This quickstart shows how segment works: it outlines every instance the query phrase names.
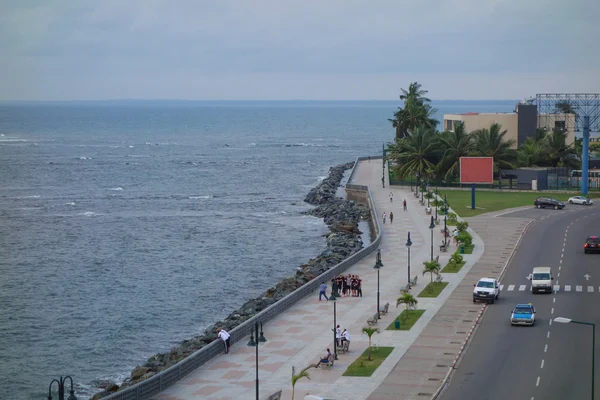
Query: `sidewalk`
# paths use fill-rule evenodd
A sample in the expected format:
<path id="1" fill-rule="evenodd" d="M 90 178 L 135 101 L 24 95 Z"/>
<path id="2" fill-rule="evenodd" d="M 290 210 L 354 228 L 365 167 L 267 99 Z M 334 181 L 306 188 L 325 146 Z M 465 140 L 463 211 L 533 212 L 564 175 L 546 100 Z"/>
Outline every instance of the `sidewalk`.
<path id="1" fill-rule="evenodd" d="M 378 214 L 394 212 L 394 222 L 384 224 L 381 248 L 383 267 L 380 271 L 381 305 L 390 302 L 390 310 L 377 325 L 382 332 L 373 336 L 373 344 L 380 346 L 393 346 L 394 350 L 370 378 L 342 377 L 347 367 L 368 347 L 368 337 L 360 332 L 376 311 L 377 285 L 377 271 L 372 267 L 375 263 L 375 253 L 348 269 L 346 273 L 357 274 L 363 279 L 363 298 L 340 298 L 336 303 L 338 324 L 351 333 L 350 352 L 339 355 L 333 369 L 309 369 L 310 379 L 300 379 L 296 385 L 295 399 L 299 400 L 310 394 L 330 399 L 358 400 L 371 399 L 429 399 L 442 383 L 461 346 L 474 318 L 473 311 L 480 312 L 480 306 L 474 307 L 470 299 L 464 298 L 472 288 L 471 277 L 460 286 L 460 281 L 467 275 L 484 250 L 483 239 L 473 232 L 475 247 L 474 255 L 465 255 L 466 264 L 458 274 L 442 274 L 449 284 L 437 299 L 419 299 L 418 308 L 427 310 L 410 331 L 390 331 L 384 330 L 403 309 L 395 307 L 395 303 L 407 281 L 407 233 L 411 231 L 411 277 L 417 275 L 419 281 L 411 293 L 416 296 L 425 286 L 430 277 L 421 275 L 423 261 L 429 260 L 431 247 L 430 216 L 425 215 L 425 209 L 407 188 L 381 188 L 381 160 L 359 162 L 352 183 L 370 186 Z M 267 342 L 259 346 L 259 375 L 261 400 L 283 389 L 282 399 L 291 399 L 291 371 L 293 365 L 298 370 L 316 362 L 329 346 L 333 351 L 333 303 L 319 300 L 315 292 L 263 327 Z M 255 348 L 246 346 L 247 340 L 233 344 L 231 351 L 212 360 L 154 398 L 160 400 L 209 399 L 255 399 Z M 495 227 L 490 233 L 486 217 L 479 220 L 475 217 L 470 222 L 477 232 L 482 229 L 486 238 L 492 235 L 496 239 L 506 236 L 506 242 L 495 240 L 493 248 L 503 253 L 513 246 L 519 235 L 511 233 L 516 226 L 512 218 L 496 218 L 492 225 L 501 220 L 508 220 L 499 229 L 505 229 L 499 237 Z M 440 254 L 440 265 L 445 265 L 453 250 L 439 254 L 440 231 L 439 227 L 434 230 L 434 256 Z M 481 258 L 492 275 L 499 264 L 490 264 L 495 255 L 488 257 L 486 248 L 486 256 Z M 407 199 L 408 212 L 402 210 L 402 199 Z M 394 201 L 390 203 L 389 192 L 393 192 Z M 481 277 L 479 268 L 474 276 Z"/>

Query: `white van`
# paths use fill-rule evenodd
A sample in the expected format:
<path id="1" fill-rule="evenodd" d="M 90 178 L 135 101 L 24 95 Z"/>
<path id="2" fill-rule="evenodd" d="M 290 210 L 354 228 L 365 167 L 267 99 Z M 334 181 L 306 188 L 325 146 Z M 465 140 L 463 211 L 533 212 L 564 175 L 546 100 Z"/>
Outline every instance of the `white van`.
<path id="1" fill-rule="evenodd" d="M 532 285 L 531 289 L 533 293 L 537 293 L 542 292 L 552 293 L 553 287 L 552 280 L 554 279 L 552 275 L 550 267 L 535 267 L 532 273 L 529 278 L 531 281 Z"/>

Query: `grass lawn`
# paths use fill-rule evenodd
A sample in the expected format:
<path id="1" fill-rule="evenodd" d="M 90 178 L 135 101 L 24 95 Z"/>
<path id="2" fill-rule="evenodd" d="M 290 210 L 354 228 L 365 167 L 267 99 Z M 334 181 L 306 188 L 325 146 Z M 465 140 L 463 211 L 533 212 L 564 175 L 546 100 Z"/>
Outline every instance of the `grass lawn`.
<path id="1" fill-rule="evenodd" d="M 536 198 L 542 196 L 547 196 L 555 198 L 560 201 L 566 201 L 573 194 L 559 194 L 531 192 L 511 192 L 489 191 L 476 191 L 476 209 L 471 209 L 471 190 L 440 190 L 439 192 L 442 197 L 446 195 L 449 204 L 453 211 L 461 217 L 470 217 L 484 213 L 522 206 L 529 206 L 533 207 L 533 203 Z"/>
<path id="2" fill-rule="evenodd" d="M 446 221 L 446 225 L 449 226 L 456 226 L 457 222 L 458 221 L 454 220 L 447 219 Z M 441 220 L 443 221 L 443 217 Z"/>
<path id="3" fill-rule="evenodd" d="M 393 351 L 394 347 L 372 347 L 371 352 L 371 360 L 368 360 L 368 349 L 357 359 L 352 364 L 351 363 L 343 374 L 343 376 L 358 376 L 367 377 L 372 375 L 373 373 L 392 351 Z"/>
<path id="4" fill-rule="evenodd" d="M 470 244 L 472 245 L 465 245 L 464 255 L 465 254 L 471 254 L 473 253 L 474 245 Z M 460 250 L 460 245 L 459 248 Z"/>
<path id="5" fill-rule="evenodd" d="M 449 263 L 440 271 L 443 273 L 456 273 L 460 271 L 460 270 L 466 263 L 467 262 L 463 261 L 462 262 L 458 264 Z"/>
<path id="6" fill-rule="evenodd" d="M 419 310 L 409 310 L 407 314 L 407 310 L 403 310 L 400 315 L 396 319 L 400 320 L 400 329 L 395 329 L 394 324 L 395 326 L 395 321 L 390 324 L 386 329 L 389 330 L 410 330 L 412 327 L 418 320 L 425 311 L 426 310 L 417 309 Z"/>
<path id="7" fill-rule="evenodd" d="M 448 282 L 433 282 L 429 284 L 419 293 L 418 297 L 434 298 L 439 296 L 439 295 L 442 291 L 448 284 Z"/>

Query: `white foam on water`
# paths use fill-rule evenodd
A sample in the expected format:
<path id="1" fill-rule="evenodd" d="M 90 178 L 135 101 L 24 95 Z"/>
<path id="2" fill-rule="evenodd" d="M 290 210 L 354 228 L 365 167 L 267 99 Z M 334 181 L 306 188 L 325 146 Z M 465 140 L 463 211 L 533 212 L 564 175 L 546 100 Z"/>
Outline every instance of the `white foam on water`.
<path id="1" fill-rule="evenodd" d="M 121 191 L 125 190 L 121 187 L 113 187 L 115 188 L 111 188 L 108 190 L 115 191 Z"/>
<path id="2" fill-rule="evenodd" d="M 199 196 L 189 196 L 188 199 L 209 199 L 213 197 L 209 195 L 201 195 Z"/>

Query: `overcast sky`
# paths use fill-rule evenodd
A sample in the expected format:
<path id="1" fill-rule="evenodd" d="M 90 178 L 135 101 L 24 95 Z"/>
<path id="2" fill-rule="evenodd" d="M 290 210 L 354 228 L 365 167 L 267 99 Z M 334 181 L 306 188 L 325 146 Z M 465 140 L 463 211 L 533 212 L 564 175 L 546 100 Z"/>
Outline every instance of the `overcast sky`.
<path id="1" fill-rule="evenodd" d="M 0 100 L 53 100 L 134 98 L 147 99 L 397 99 L 399 89 L 416 80 L 423 84 L 433 99 L 519 99 L 545 92 L 600 92 L 600 0 L 235 0 L 0 0 Z"/>

